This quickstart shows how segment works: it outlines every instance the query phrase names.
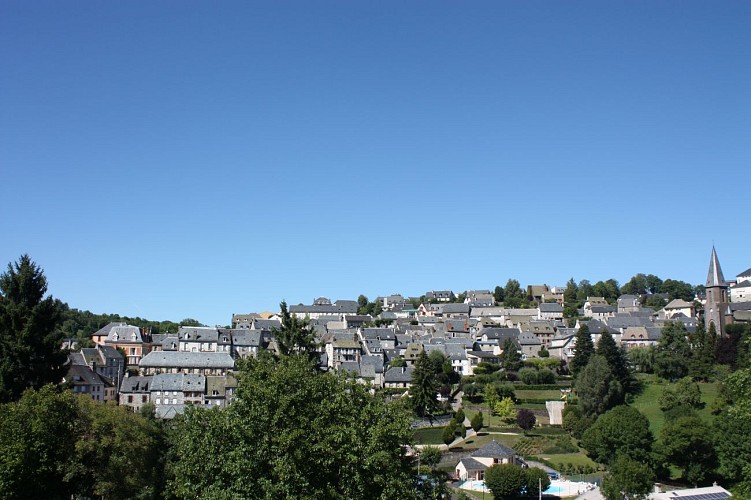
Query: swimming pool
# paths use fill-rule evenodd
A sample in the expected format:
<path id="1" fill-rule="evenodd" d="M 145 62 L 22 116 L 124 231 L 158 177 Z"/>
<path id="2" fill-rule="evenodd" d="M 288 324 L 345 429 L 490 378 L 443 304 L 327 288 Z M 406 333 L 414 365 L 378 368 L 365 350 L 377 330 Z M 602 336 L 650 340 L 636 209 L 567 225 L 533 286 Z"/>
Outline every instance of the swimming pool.
<path id="1" fill-rule="evenodd" d="M 584 482 L 576 482 L 557 480 L 552 480 L 550 486 L 542 493 L 565 497 L 566 496 L 575 496 L 592 488 L 592 484 Z"/>
<path id="2" fill-rule="evenodd" d="M 588 490 L 594 486 L 590 483 L 582 482 L 575 482 L 560 480 L 551 480 L 550 486 L 543 492 L 544 494 L 560 496 L 562 497 L 575 496 Z M 485 485 L 483 480 L 467 480 L 462 483 L 459 488 L 479 492 L 489 492 L 489 490 Z"/>

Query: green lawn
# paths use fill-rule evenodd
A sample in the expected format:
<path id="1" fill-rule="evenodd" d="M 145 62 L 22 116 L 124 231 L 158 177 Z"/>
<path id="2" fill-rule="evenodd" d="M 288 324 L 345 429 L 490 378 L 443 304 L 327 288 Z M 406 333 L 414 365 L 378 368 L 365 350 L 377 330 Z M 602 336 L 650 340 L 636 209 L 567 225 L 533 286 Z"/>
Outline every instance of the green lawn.
<path id="1" fill-rule="evenodd" d="M 442 427 L 434 427 L 430 428 L 424 428 L 415 430 L 414 437 L 416 444 L 444 444 L 442 437 L 442 435 L 444 428 Z"/>
<path id="2" fill-rule="evenodd" d="M 598 465 L 583 453 L 569 453 L 567 454 L 552 454 L 548 455 L 542 454 L 541 457 L 549 461 L 557 466 L 564 463 L 568 463 L 578 465 L 588 465 L 596 468 Z"/>
<path id="3" fill-rule="evenodd" d="M 655 435 L 655 437 L 659 437 L 660 432 L 665 423 L 663 414 L 659 407 L 659 399 L 665 387 L 670 384 L 666 382 L 657 382 L 651 381 L 645 385 L 644 391 L 635 399 L 633 406 L 645 415 L 648 419 L 650 423 L 650 428 Z M 705 406 L 697 412 L 700 417 L 706 421 L 710 421 L 712 417 L 710 411 L 710 407 L 717 395 L 719 383 L 698 383 L 702 394 L 701 398 Z"/>
<path id="4" fill-rule="evenodd" d="M 558 390 L 517 390 L 514 391 L 516 398 L 521 399 L 529 399 L 552 400 L 556 401 L 561 400 L 561 392 Z"/>

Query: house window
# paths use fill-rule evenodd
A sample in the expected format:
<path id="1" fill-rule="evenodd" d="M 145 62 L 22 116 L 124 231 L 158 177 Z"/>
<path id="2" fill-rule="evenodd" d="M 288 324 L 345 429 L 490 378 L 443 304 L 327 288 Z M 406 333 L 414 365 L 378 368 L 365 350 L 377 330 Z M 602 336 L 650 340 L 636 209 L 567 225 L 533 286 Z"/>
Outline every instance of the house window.
<path id="1" fill-rule="evenodd" d="M 156 399 L 156 403 L 157 405 L 161 404 L 161 399 L 159 398 Z"/>
<path id="2" fill-rule="evenodd" d="M 128 401 L 128 403 L 133 403 L 133 396 L 131 395 L 129 395 L 127 399 Z"/>

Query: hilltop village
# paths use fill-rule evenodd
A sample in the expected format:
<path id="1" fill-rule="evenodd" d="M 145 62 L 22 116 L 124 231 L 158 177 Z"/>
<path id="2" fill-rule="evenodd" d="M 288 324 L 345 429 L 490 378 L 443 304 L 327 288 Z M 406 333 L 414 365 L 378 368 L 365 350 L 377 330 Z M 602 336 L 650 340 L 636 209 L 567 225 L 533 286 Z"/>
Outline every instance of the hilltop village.
<path id="1" fill-rule="evenodd" d="M 433 290 L 416 299 L 394 294 L 371 301 L 315 299 L 310 305 L 289 305 L 288 314 L 309 323 L 316 336 L 320 366 L 326 370 L 346 372 L 375 389 L 406 391 L 412 383 L 414 364 L 421 352 L 439 352 L 459 377 L 472 376 L 480 363 L 499 364 L 505 346 L 512 345 L 524 361 L 542 356 L 561 360 L 559 372 L 566 373 L 576 351 L 576 331 L 586 325 L 596 345 L 602 332 L 609 332 L 624 349 L 658 345 L 663 327 L 669 322 L 682 324 L 689 333 L 696 331 L 700 316 L 722 336 L 727 324 L 751 321 L 751 268 L 738 274 L 734 281 L 726 282 L 717 255 L 713 248 L 704 292 L 689 300 L 666 293 L 622 294 L 616 297 L 588 296 L 572 317 L 565 317 L 568 288 L 529 284 L 524 291 L 512 283 L 517 290 L 467 290 L 459 293 L 449 290 Z M 237 384 L 235 374 L 236 360 L 258 356 L 261 351 L 279 353 L 275 332 L 283 326 L 280 312 L 233 314 L 231 328 L 196 326 L 182 326 L 174 333 L 152 334 L 147 330 L 123 323 L 110 323 L 90 335 L 94 346 L 70 353 L 70 367 L 65 378 L 75 392 L 87 394 L 97 401 L 114 400 L 137 411 L 146 403 L 154 404 L 157 417 L 170 419 L 184 411 L 187 405 L 224 406 L 232 401 Z M 528 307 L 504 307 L 503 294 L 516 294 Z M 66 346 L 75 348 L 76 340 L 68 339 Z M 657 303 L 663 307 L 644 306 Z"/>
<path id="2" fill-rule="evenodd" d="M 751 494 L 751 268 L 727 281 L 713 247 L 705 280 L 701 286 L 639 273 L 621 287 L 614 279 L 593 284 L 571 280 L 564 286 L 521 285 L 514 279 L 491 290 L 431 290 L 416 298 L 393 294 L 370 300 L 362 295 L 353 300 L 318 297 L 309 304 L 281 305 L 279 312 L 233 313 L 230 325 L 210 327 L 189 319 L 180 324 L 140 320 L 102 322 L 103 317 L 75 310 L 48 295 L 43 271 L 25 254 L 0 277 L 0 496 L 35 498 L 57 491 L 61 497 L 176 498 L 463 498 L 491 493 L 495 499 L 540 496 L 551 498 L 684 498 L 708 500 Z M 62 338 L 73 328 L 78 336 Z"/>

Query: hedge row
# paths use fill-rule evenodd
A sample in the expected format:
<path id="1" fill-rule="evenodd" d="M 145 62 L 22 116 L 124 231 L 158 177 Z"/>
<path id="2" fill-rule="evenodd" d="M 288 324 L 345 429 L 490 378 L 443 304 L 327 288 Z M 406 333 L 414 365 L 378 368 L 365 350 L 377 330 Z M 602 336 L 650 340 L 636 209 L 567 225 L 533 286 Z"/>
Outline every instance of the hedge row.
<path id="1" fill-rule="evenodd" d="M 570 384 L 551 384 L 533 385 L 517 384 L 513 384 L 514 390 L 557 390 L 570 388 Z"/>

